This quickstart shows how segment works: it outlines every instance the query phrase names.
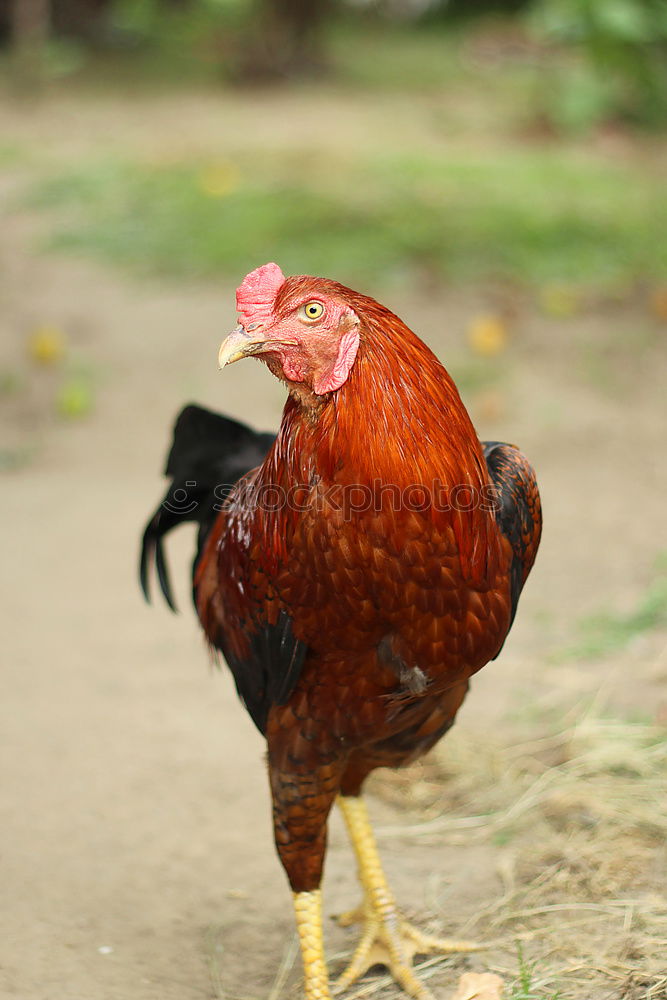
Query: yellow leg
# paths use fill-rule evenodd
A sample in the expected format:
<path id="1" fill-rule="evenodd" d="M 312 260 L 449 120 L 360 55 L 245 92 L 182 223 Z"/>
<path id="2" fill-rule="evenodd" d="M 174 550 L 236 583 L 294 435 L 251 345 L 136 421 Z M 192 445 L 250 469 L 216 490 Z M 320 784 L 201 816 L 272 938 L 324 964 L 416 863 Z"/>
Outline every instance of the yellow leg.
<path id="1" fill-rule="evenodd" d="M 374 964 L 386 965 L 396 981 L 409 995 L 419 1000 L 433 1000 L 433 995 L 417 978 L 412 969 L 412 960 L 416 954 L 424 954 L 474 951 L 478 947 L 470 942 L 442 939 L 424 934 L 401 917 L 383 871 L 365 804 L 360 797 L 340 797 L 339 801 L 358 863 L 359 875 L 364 891 L 364 902 L 359 909 L 343 916 L 340 921 L 346 926 L 360 919 L 364 923 L 361 940 L 349 965 L 336 984 L 335 993 L 342 991 L 361 976 Z"/>
<path id="2" fill-rule="evenodd" d="M 324 953 L 321 905 L 321 890 L 317 890 L 293 893 L 297 928 L 301 949 L 304 971 L 305 1000 L 332 1000 L 329 990 L 327 969 Z"/>

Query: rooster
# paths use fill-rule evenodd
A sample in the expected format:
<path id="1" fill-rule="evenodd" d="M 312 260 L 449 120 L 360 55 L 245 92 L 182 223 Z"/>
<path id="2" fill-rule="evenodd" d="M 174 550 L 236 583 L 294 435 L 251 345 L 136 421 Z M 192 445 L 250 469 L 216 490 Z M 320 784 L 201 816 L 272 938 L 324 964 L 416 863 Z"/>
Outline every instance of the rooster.
<path id="1" fill-rule="evenodd" d="M 154 560 L 166 600 L 174 606 L 161 541 L 168 530 L 185 519 L 200 524 L 192 581 L 196 610 L 210 646 L 226 660 L 243 703 L 266 740 L 276 847 L 291 887 L 303 960 L 306 1000 L 329 1000 L 331 995 L 323 945 L 321 891 L 328 813 L 337 799 L 350 835 L 363 891 L 362 905 L 343 919 L 362 923 L 360 942 L 336 989 L 345 989 L 375 964 L 384 963 L 405 992 L 419 1000 L 432 996 L 411 968 L 415 954 L 472 949 L 472 944 L 427 936 L 403 919 L 385 878 L 362 795 L 365 778 L 377 767 L 406 765 L 428 751 L 451 726 L 468 690 L 470 676 L 499 654 L 512 623 L 521 591 L 535 558 L 541 531 L 541 507 L 534 471 L 514 445 L 479 441 L 451 377 L 431 351 L 397 316 L 373 299 L 328 279 L 285 275 L 271 262 L 248 274 L 237 291 L 239 324 L 219 349 L 219 367 L 256 356 L 287 386 L 288 396 L 276 438 L 191 405 L 180 414 L 167 467 L 172 488 L 144 531 L 140 576 L 147 597 L 150 561 Z"/>

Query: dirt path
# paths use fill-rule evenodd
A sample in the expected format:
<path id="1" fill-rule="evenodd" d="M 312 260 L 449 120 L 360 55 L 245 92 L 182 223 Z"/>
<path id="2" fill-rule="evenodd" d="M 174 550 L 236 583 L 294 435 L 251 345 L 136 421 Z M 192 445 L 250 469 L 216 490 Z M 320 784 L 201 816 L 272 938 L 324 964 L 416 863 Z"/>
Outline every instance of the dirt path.
<path id="1" fill-rule="evenodd" d="M 216 346 L 233 319 L 233 289 L 139 284 L 83 262 L 40 256 L 34 249 L 35 220 L 16 211 L 5 218 L 0 239 L 3 368 L 24 367 L 24 336 L 38 323 L 51 322 L 68 331 L 73 348 L 97 371 L 96 406 L 89 419 L 68 423 L 52 417 L 49 376 L 35 373 L 25 394 L 1 400 L 9 445 L 31 448 L 27 463 L 1 476 L 0 510 L 4 533 L 0 604 L 3 614 L 2 825 L 3 889 L 0 907 L 0 997 L 24 1000 L 163 1000 L 267 996 L 293 929 L 289 895 L 272 846 L 262 743 L 237 701 L 228 675 L 211 672 L 188 602 L 189 537 L 180 537 L 169 547 L 183 615 L 144 607 L 134 578 L 139 530 L 163 489 L 158 475 L 174 413 L 192 398 L 267 428 L 277 426 L 283 391 L 258 364 L 226 378 L 216 372 Z M 542 480 L 547 528 L 539 561 L 503 658 L 480 676 L 458 724 L 482 741 L 499 732 L 509 739 L 520 714 L 587 698 L 603 684 L 612 711 L 656 717 L 666 709 L 664 633 L 649 633 L 623 653 L 589 664 L 550 662 L 550 654 L 572 635 L 572 623 L 587 611 L 633 608 L 651 579 L 667 495 L 664 455 L 664 336 L 637 304 L 590 312 L 564 326 L 524 305 L 508 360 L 512 380 L 492 419 L 483 393 L 468 399 L 482 435 L 519 441 L 535 462 Z M 476 842 L 445 850 L 439 844 L 385 839 L 382 849 L 396 890 L 412 911 L 425 911 L 449 933 L 502 890 L 497 848 Z M 100 103 L 73 123 L 70 107 L 58 103 L 35 114 L 56 155 L 71 155 L 122 120 L 129 143 L 165 144 L 166 109 Z M 444 292 L 437 297 L 390 302 L 443 356 L 464 351 L 464 326 L 479 304 L 470 293 Z M 327 911 L 341 910 L 356 899 L 353 866 L 336 817 L 327 867 Z M 185 144 L 219 144 L 244 118 L 239 106 L 216 111 L 217 139 L 181 105 Z M 16 111 L 1 111 L 2 132 L 24 142 L 28 127 Z M 608 380 L 602 387 L 587 375 L 587 349 L 600 350 Z M 312 125 L 313 105 L 304 99 L 291 107 L 290 130 Z M 329 953 L 350 949 L 352 937 L 331 925 Z M 450 967 L 432 981 L 443 998 L 459 975 Z M 382 822 L 397 822 L 397 811 L 376 799 L 372 809 Z M 631 343 L 638 326 L 651 334 L 641 352 Z"/>

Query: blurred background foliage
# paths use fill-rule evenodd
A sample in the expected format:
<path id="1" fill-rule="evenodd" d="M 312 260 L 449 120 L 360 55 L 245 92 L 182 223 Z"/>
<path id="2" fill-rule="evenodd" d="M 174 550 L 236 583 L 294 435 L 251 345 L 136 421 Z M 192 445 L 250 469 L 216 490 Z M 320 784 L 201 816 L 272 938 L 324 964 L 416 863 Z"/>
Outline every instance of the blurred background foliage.
<path id="1" fill-rule="evenodd" d="M 566 58 L 551 64 L 545 78 L 542 105 L 545 113 L 554 124 L 561 127 L 585 128 L 598 121 L 617 116 L 648 126 L 664 127 L 667 111 L 667 4 L 662 0 L 537 0 L 530 10 L 528 24 L 537 39 L 548 46 L 560 48 Z"/>
<path id="2" fill-rule="evenodd" d="M 0 0 L 0 40 L 33 73 L 41 55 L 41 71 L 51 77 L 81 72 L 93 55 L 124 56 L 127 69 L 189 77 L 205 76 L 230 81 L 286 80 L 328 74 L 345 77 L 355 63 L 379 60 L 374 72 L 381 73 L 397 33 L 408 43 L 401 61 L 424 62 L 424 71 L 417 70 L 417 81 L 425 82 L 433 60 L 418 58 L 420 36 L 440 45 L 443 61 L 451 60 L 450 44 L 479 19 L 499 18 L 535 77 L 534 110 L 556 129 L 585 129 L 605 120 L 620 118 L 648 127 L 663 128 L 667 114 L 667 0 Z M 367 47 L 367 60 L 347 59 L 348 48 L 357 49 L 360 35 Z M 403 82 L 410 78 L 397 65 L 393 71 Z"/>
<path id="3" fill-rule="evenodd" d="M 393 96 L 431 103 L 435 130 L 448 144 L 401 152 L 398 146 L 359 151 L 342 142 L 335 153 L 304 136 L 300 149 L 273 150 L 269 159 L 242 147 L 222 157 L 182 153 L 142 163 L 119 148 L 65 164 L 44 161 L 27 179 L 22 203 L 51 213 L 48 247 L 91 253 L 137 271 L 199 277 L 243 274 L 267 249 L 289 269 L 333 274 L 350 281 L 422 283 L 493 278 L 547 288 L 560 283 L 618 293 L 646 280 L 661 290 L 667 268 L 667 202 L 659 156 L 652 164 L 650 147 L 667 121 L 667 0 L 243 0 L 0 0 L 1 67 L 5 83 L 22 93 L 66 86 L 86 92 L 205 88 L 223 101 L 279 87 L 378 95 Z M 600 146 L 582 151 L 580 140 L 605 134 L 634 134 L 641 157 L 611 156 Z M 581 296 L 577 288 L 560 297 L 547 291 L 542 297 L 557 313 Z M 0 159 L 22 155 L 0 142 Z"/>

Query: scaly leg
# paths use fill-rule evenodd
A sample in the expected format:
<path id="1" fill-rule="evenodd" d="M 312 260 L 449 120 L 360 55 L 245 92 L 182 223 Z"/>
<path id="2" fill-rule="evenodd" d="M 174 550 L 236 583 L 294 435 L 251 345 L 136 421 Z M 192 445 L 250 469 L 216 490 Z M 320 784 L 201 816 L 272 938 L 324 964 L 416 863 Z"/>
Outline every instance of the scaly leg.
<path id="1" fill-rule="evenodd" d="M 329 989 L 327 967 L 324 953 L 321 906 L 321 891 L 317 889 L 312 891 L 294 892 L 293 896 L 297 928 L 301 949 L 304 971 L 304 980 L 305 1000 L 331 1000 Z"/>
<path id="2" fill-rule="evenodd" d="M 360 879 L 364 890 L 364 902 L 358 910 L 344 916 L 340 921 L 345 925 L 360 920 L 364 923 L 361 940 L 349 965 L 336 983 L 335 993 L 342 991 L 361 976 L 374 964 L 386 964 L 397 983 L 411 996 L 419 1000 L 433 1000 L 433 995 L 417 978 L 412 969 L 412 960 L 416 954 L 424 954 L 474 951 L 479 947 L 469 942 L 443 939 L 424 934 L 401 917 L 383 872 L 366 807 L 361 797 L 341 796 L 339 802 L 357 859 Z"/>
<path id="3" fill-rule="evenodd" d="M 269 748 L 269 771 L 273 802 L 274 832 L 277 850 L 292 889 L 296 921 L 303 961 L 305 984 L 305 1000 L 331 1000 L 324 953 L 320 888 L 326 844 L 327 818 L 338 791 L 343 763 L 336 760 L 318 760 L 317 755 L 307 756 L 314 744 L 303 736 L 299 728 L 294 726 L 295 717 L 289 707 L 273 706 L 267 724 L 267 740 Z"/>

